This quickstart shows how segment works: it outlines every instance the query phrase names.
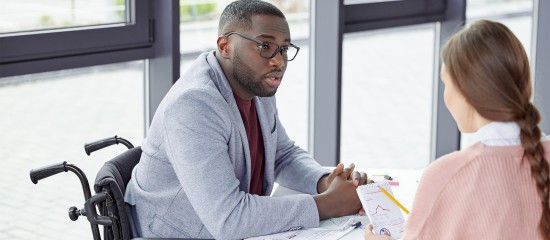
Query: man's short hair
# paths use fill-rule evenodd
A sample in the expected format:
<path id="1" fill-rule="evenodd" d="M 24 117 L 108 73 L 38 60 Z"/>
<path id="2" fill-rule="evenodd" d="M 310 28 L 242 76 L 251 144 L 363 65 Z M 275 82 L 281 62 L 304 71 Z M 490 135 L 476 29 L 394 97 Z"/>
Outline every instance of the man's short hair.
<path id="1" fill-rule="evenodd" d="M 251 17 L 255 15 L 266 15 L 277 16 L 283 18 L 285 18 L 284 14 L 276 7 L 270 3 L 259 0 L 238 0 L 231 3 L 226 7 L 222 13 L 219 21 L 219 25 L 218 34 L 220 35 L 225 34 L 224 29 L 230 26 L 236 29 L 250 29 L 252 25 Z"/>

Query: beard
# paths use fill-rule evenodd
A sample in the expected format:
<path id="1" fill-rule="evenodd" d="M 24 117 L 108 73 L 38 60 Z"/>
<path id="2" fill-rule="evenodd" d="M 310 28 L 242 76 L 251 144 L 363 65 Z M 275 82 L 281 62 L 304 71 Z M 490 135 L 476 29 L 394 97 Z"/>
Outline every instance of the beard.
<path id="1" fill-rule="evenodd" d="M 236 52 L 233 63 L 233 75 L 234 79 L 242 85 L 247 91 L 255 96 L 262 97 L 271 97 L 275 95 L 277 88 L 271 91 L 265 85 L 264 81 L 265 76 L 255 78 L 255 72 L 249 67 L 245 63 L 239 56 Z"/>

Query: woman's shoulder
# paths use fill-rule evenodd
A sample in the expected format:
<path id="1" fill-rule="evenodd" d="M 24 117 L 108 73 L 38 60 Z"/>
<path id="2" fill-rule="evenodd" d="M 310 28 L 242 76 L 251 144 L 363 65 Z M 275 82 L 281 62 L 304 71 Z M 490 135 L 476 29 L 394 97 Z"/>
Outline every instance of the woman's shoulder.
<path id="1" fill-rule="evenodd" d="M 443 176 L 451 177 L 457 172 L 472 161 L 478 156 L 482 153 L 485 146 L 479 143 L 477 143 L 463 150 L 455 151 L 448 154 L 444 155 L 439 158 L 427 168 L 425 174 L 432 175 L 436 175 L 439 179 Z"/>
<path id="2" fill-rule="evenodd" d="M 482 150 L 483 146 L 476 144 L 466 149 L 452 152 L 441 157 L 431 164 L 424 172 L 419 182 L 411 214 L 407 221 L 406 232 L 407 237 L 412 239 L 419 238 L 428 227 L 433 225 L 430 219 L 435 215 L 445 213 L 438 211 L 437 207 L 443 192 L 448 188 L 449 184 L 470 161 Z"/>
<path id="3" fill-rule="evenodd" d="M 432 196 L 438 196 L 448 187 L 449 183 L 457 178 L 460 178 L 462 170 L 466 168 L 481 154 L 482 154 L 485 147 L 483 144 L 475 144 L 465 149 L 447 154 L 439 158 L 428 167 L 424 172 L 420 180 L 417 193 L 426 194 Z"/>

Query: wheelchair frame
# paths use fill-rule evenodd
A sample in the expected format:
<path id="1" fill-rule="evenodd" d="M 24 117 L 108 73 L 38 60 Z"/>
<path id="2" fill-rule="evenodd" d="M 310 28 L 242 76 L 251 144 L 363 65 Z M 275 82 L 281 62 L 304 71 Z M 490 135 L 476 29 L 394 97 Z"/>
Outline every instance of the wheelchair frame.
<path id="1" fill-rule="evenodd" d="M 139 161 L 141 154 L 141 147 L 134 147 L 128 140 L 116 136 L 89 143 L 84 146 L 86 154 L 89 155 L 93 152 L 112 145 L 121 143 L 129 149 L 114 158 L 104 163 L 104 164 L 97 174 L 94 184 L 94 189 L 96 193 L 92 196 L 87 178 L 83 171 L 79 168 L 66 162 L 51 165 L 31 170 L 30 175 L 31 181 L 36 184 L 40 180 L 57 174 L 63 172 L 71 171 L 77 175 L 81 183 L 85 201 L 83 209 L 79 209 L 73 206 L 69 208 L 69 217 L 72 221 L 76 221 L 79 216 L 85 216 L 90 223 L 94 240 L 101 240 L 99 229 L 99 225 L 104 226 L 104 240 L 158 240 L 162 239 L 167 240 L 190 240 L 195 238 L 133 238 L 138 235 L 134 224 L 132 215 L 124 200 L 124 194 L 126 185 L 130 178 L 132 170 Z"/>
<path id="2" fill-rule="evenodd" d="M 69 217 L 72 221 L 76 221 L 81 216 L 85 216 L 90 223 L 94 240 L 101 240 L 99 225 L 104 226 L 104 239 L 130 239 L 132 234 L 129 229 L 125 229 L 121 226 L 119 213 L 121 208 L 114 206 L 113 208 L 114 198 L 113 193 L 102 186 L 94 185 L 96 192 L 92 197 L 88 180 L 84 172 L 76 166 L 68 163 L 65 161 L 58 164 L 54 164 L 31 170 L 30 175 L 31 180 L 35 185 L 40 180 L 60 173 L 70 171 L 77 175 L 81 184 L 85 200 L 84 207 L 80 209 L 74 206 L 69 208 Z M 87 155 L 89 155 L 93 152 L 112 145 L 121 143 L 129 149 L 134 149 L 134 147 L 127 139 L 116 136 L 85 144 L 84 148 Z M 124 233 L 122 231 L 130 231 Z M 124 193 L 122 193 L 121 199 Z M 99 209 L 99 215 L 97 209 Z"/>

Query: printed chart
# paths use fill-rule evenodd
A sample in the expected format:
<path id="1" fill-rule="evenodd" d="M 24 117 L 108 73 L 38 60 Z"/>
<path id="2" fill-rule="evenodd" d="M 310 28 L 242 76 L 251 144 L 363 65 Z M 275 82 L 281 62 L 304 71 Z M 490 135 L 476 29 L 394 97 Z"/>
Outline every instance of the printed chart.
<path id="1" fill-rule="evenodd" d="M 404 231 L 404 225 L 405 221 L 402 213 L 398 206 L 382 193 L 379 187 L 383 188 L 392 195 L 393 195 L 391 188 L 388 182 L 379 182 L 375 183 L 364 185 L 357 188 L 357 191 L 362 204 L 370 220 L 374 227 L 374 231 L 378 234 L 390 235 L 392 239 L 399 239 Z"/>

